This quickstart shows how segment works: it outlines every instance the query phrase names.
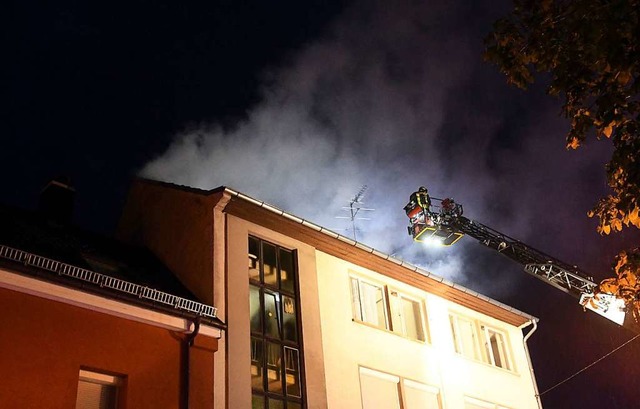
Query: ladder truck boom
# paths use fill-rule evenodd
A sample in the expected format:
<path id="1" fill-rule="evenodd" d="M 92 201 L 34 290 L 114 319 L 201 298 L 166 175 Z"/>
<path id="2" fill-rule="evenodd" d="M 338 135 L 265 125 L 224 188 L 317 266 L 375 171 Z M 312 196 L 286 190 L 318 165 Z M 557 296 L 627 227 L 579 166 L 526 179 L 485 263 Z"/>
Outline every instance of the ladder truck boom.
<path id="1" fill-rule="evenodd" d="M 417 191 L 411 197 L 410 201 L 404 208 L 410 222 L 407 230 L 416 242 L 433 242 L 444 245 L 453 245 L 466 234 L 523 266 L 526 272 L 554 287 L 578 299 L 581 305 L 621 325 L 625 319 L 624 301 L 612 295 L 598 291 L 599 285 L 586 273 L 577 267 L 566 263 L 506 235 L 481 223 L 462 216 L 463 207 L 450 198 L 440 199 L 427 196 L 427 200 L 416 200 Z M 419 205 L 421 201 L 429 206 Z"/>

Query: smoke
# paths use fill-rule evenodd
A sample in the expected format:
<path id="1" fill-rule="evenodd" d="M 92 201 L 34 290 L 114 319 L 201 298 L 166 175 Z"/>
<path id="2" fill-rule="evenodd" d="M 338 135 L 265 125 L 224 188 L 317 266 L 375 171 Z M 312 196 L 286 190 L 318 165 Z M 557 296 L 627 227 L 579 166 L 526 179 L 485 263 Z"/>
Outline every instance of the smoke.
<path id="1" fill-rule="evenodd" d="M 466 215 L 520 239 L 534 238 L 534 243 L 551 252 L 559 236 L 564 230 L 547 218 L 553 213 L 569 225 L 578 213 L 581 218 L 595 199 L 593 192 L 580 187 L 582 178 L 599 178 L 604 160 L 600 150 L 592 150 L 571 159 L 564 149 L 564 125 L 557 119 L 558 106 L 535 93 L 526 95 L 508 88 L 501 75 L 481 61 L 482 38 L 502 11 L 488 11 L 477 5 L 410 1 L 404 2 L 361 2 L 351 7 L 327 29 L 325 35 L 293 55 L 285 65 L 265 71 L 261 101 L 231 131 L 214 123 L 183 130 L 164 154 L 146 165 L 141 172 L 143 176 L 206 189 L 225 185 L 313 222 L 337 230 L 351 225 L 334 217 L 348 215 L 341 210 L 364 184 L 368 186 L 363 203 L 376 211 L 364 215 L 372 219 L 357 221 L 358 241 L 411 262 L 458 283 L 468 284 L 476 280 L 469 272 L 471 265 L 478 260 L 477 243 L 468 242 L 445 249 L 432 249 L 413 243 L 407 233 L 403 207 L 412 191 L 425 184 L 434 197 L 452 196 L 466 207 Z M 338 231 L 351 237 L 351 231 Z"/>

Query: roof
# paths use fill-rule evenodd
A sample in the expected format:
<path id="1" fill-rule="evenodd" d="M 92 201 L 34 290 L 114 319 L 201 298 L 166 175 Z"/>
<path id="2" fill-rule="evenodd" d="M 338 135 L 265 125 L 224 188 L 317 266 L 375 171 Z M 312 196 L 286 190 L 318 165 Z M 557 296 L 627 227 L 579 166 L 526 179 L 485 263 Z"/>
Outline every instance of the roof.
<path id="1" fill-rule="evenodd" d="M 526 313 L 418 267 L 412 264 L 384 253 L 301 218 L 271 205 L 224 186 L 209 190 L 205 190 L 141 178 L 136 181 L 207 196 L 222 193 L 230 199 L 224 208 L 224 212 L 238 217 L 309 244 L 318 250 L 424 290 L 456 303 L 513 325 L 519 326 L 539 319 Z"/>
<path id="2" fill-rule="evenodd" d="M 211 324 L 222 324 L 215 316 L 215 308 L 205 306 L 147 249 L 126 244 L 109 237 L 83 230 L 72 225 L 53 221 L 36 212 L 0 205 L 0 265 L 22 274 L 91 292 L 176 315 L 192 315 L 193 311 L 204 311 Z M 182 305 L 198 308 L 181 308 Z M 106 280 L 113 284 L 105 285 Z M 122 291 L 125 286 L 129 291 Z"/>

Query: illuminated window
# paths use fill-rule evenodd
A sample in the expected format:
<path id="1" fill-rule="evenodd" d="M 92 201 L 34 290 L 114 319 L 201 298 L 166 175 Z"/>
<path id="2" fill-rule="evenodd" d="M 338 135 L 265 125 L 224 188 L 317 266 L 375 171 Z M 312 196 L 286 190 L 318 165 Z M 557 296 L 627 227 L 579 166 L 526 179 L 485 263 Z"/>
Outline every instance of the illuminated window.
<path id="1" fill-rule="evenodd" d="M 302 354 L 300 340 L 298 293 L 296 283 L 297 272 L 295 258 L 295 252 L 251 236 L 248 241 L 249 259 L 249 293 L 251 344 L 251 361 L 252 409 L 271 409 L 276 408 L 297 409 L 303 406 Z"/>
<path id="2" fill-rule="evenodd" d="M 360 370 L 360 378 L 362 405 L 363 409 L 376 409 L 380 408 L 391 409 L 441 409 L 440 403 L 439 390 L 432 386 L 401 378 L 397 376 L 361 367 Z"/>
<path id="3" fill-rule="evenodd" d="M 353 309 L 353 318 L 357 321 L 364 322 L 383 329 L 390 330 L 405 337 L 422 341 L 426 339 L 425 334 L 422 301 L 404 294 L 394 289 L 389 289 L 387 286 L 358 277 L 350 277 Z"/>
<path id="4" fill-rule="evenodd" d="M 484 337 L 484 344 L 488 360 L 490 364 L 512 371 L 512 367 L 507 347 L 506 336 L 504 333 L 485 325 L 481 325 Z"/>
<path id="5" fill-rule="evenodd" d="M 384 329 L 389 329 L 389 321 L 387 317 L 387 306 L 385 294 L 385 289 L 382 285 L 378 285 L 359 278 L 352 277 L 351 282 L 352 298 L 354 313 L 354 318 L 359 321 L 371 324 Z"/>
<path id="6" fill-rule="evenodd" d="M 396 291 L 390 291 L 390 299 L 392 315 L 392 325 L 393 331 L 399 333 L 408 338 L 424 341 L 425 337 L 423 326 L 421 302 Z"/>
<path id="7" fill-rule="evenodd" d="M 475 322 L 467 318 L 453 314 L 449 316 L 454 340 L 455 351 L 460 354 L 473 359 L 480 360 L 481 356 L 479 348 L 479 339 Z"/>
<path id="8" fill-rule="evenodd" d="M 123 383 L 123 379 L 119 377 L 85 370 L 80 370 L 76 402 L 76 409 L 114 409 L 118 407 L 117 403 L 118 399 L 118 392 Z"/>
<path id="9" fill-rule="evenodd" d="M 472 319 L 454 314 L 450 314 L 450 320 L 454 343 L 454 347 L 456 352 L 469 358 L 485 362 L 497 367 L 503 368 L 509 370 L 514 370 L 511 360 L 509 345 L 507 341 L 507 336 L 504 332 L 491 327 Z"/>

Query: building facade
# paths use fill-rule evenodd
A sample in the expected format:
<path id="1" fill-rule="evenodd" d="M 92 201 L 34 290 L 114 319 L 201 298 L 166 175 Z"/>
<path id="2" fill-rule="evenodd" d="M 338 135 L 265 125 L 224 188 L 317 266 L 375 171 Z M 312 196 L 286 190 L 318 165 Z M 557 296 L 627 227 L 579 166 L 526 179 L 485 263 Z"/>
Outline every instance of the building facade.
<path id="1" fill-rule="evenodd" d="M 535 327 L 535 318 L 446 280 L 228 188 L 208 191 L 139 179 L 133 183 L 118 231 L 119 239 L 147 247 L 170 268 L 197 297 L 219 307 L 219 317 L 227 324 L 215 362 L 215 408 L 450 408 L 539 408 L 535 380 L 525 344 Z"/>
<path id="2" fill-rule="evenodd" d="M 215 316 L 215 308 L 199 301 L 154 258 L 143 249 L 131 247 L 107 238 L 80 231 L 69 224 L 69 217 L 57 218 L 57 212 L 29 212 L 0 206 L 0 361 L 4 374 L 0 387 L 0 408 L 97 408 L 101 409 L 212 408 L 214 403 L 214 358 L 224 326 Z M 49 197 L 49 201 L 69 215 L 69 208 Z M 59 195 L 66 197 L 63 185 L 53 185 Z"/>

